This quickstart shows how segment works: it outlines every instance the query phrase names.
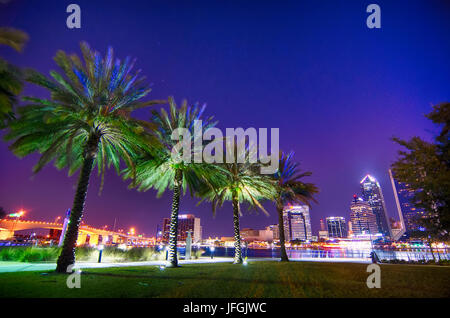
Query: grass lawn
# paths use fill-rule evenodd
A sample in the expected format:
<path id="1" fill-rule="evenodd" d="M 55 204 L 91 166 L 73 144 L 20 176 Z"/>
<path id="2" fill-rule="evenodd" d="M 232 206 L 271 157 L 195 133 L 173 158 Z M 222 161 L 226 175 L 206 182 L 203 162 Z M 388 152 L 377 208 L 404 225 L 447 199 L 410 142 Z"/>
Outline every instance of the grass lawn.
<path id="1" fill-rule="evenodd" d="M 0 297 L 199 297 L 203 298 L 216 297 L 388 297 L 450 297 L 450 267 L 410 265 L 381 265 L 381 289 L 369 289 L 366 285 L 366 279 L 370 273 L 366 272 L 367 265 L 343 263 L 320 263 L 294 262 L 286 263 L 257 261 L 245 266 L 228 263 L 202 264 L 185 265 L 181 268 L 169 268 L 162 271 L 157 266 L 91 269 L 82 272 L 80 289 L 70 289 L 66 287 L 66 275 L 51 273 L 44 275 L 40 272 L 0 273 Z"/>

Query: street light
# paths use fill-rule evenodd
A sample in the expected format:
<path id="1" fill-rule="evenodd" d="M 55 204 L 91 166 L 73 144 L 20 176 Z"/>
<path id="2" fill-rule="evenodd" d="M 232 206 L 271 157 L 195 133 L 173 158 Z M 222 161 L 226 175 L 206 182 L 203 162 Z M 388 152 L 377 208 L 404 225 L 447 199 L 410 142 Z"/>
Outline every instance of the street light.
<path id="1" fill-rule="evenodd" d="M 9 214 L 9 215 L 7 216 L 16 218 L 16 220 L 13 224 L 13 226 L 11 232 L 14 233 L 14 230 L 19 218 L 23 216 L 26 212 L 26 211 L 22 209 L 21 208 L 18 212 Z"/>
<path id="2" fill-rule="evenodd" d="M 215 248 L 213 245 L 211 248 L 210 246 L 211 258 L 212 260 L 214 258 L 214 254 Z"/>

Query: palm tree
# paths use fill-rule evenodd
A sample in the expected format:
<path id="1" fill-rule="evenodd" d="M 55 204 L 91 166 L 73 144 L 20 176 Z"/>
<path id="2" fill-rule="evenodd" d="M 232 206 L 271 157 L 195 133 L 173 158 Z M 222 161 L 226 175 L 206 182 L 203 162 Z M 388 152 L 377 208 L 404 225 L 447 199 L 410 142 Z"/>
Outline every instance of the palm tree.
<path id="1" fill-rule="evenodd" d="M 27 34 L 24 32 L 20 30 L 14 28 L 4 27 L 0 27 L 0 44 L 9 46 L 19 52 L 23 51 L 22 50 L 29 38 Z"/>
<path id="2" fill-rule="evenodd" d="M 109 48 L 106 58 L 102 58 L 99 53 L 91 50 L 87 43 L 80 43 L 84 64 L 76 54 L 68 56 L 63 50 L 56 53 L 55 60 L 63 74 L 54 71 L 50 71 L 51 79 L 37 72 L 31 72 L 26 80 L 50 90 L 52 99 L 24 98 L 31 103 L 19 109 L 20 117 L 9 125 L 10 130 L 5 139 L 14 141 L 10 148 L 17 156 L 22 157 L 35 152 L 41 153 L 41 157 L 32 170 L 36 173 L 53 160 L 58 170 L 68 166 L 70 175 L 81 169 L 68 227 L 62 250 L 57 262 L 56 272 L 66 272 L 68 266 L 75 262 L 75 247 L 92 169 L 97 166 L 101 181 L 100 192 L 103 185 L 105 168 L 113 165 L 116 171 L 120 174 L 120 165 L 123 160 L 128 167 L 133 167 L 132 156 L 137 152 L 146 150 L 145 123 L 132 118 L 130 114 L 133 110 L 156 103 L 152 101 L 145 102 L 140 100 L 151 91 L 143 82 L 144 78 L 139 76 L 139 71 L 133 74 L 132 69 L 134 63 L 127 57 L 123 62 L 118 59 L 114 60 L 113 49 Z"/>
<path id="3" fill-rule="evenodd" d="M 5 218 L 7 214 L 3 207 L 0 207 L 0 219 L 1 219 Z"/>
<path id="4" fill-rule="evenodd" d="M 23 87 L 22 78 L 22 71 L 18 68 L 10 64 L 4 59 L 0 58 L 0 128 L 6 127 L 7 122 L 14 118 L 13 105 L 16 104 L 17 100 L 16 96 L 20 93 Z M 0 45 L 7 45 L 19 52 L 21 52 L 25 44 L 28 40 L 28 35 L 22 31 L 12 28 L 0 27 Z"/>
<path id="5" fill-rule="evenodd" d="M 226 143 L 226 150 L 227 154 L 224 158 L 223 163 L 217 165 L 221 167 L 225 174 L 214 181 L 215 189 L 207 188 L 200 192 L 200 196 L 205 200 L 212 202 L 212 206 L 213 214 L 215 214 L 218 207 L 222 207 L 225 201 L 232 201 L 233 215 L 234 235 L 235 241 L 234 245 L 235 249 L 234 264 L 242 264 L 242 258 L 240 228 L 239 221 L 242 214 L 240 207 L 243 202 L 248 203 L 250 208 L 261 209 L 267 216 L 268 213 L 259 201 L 264 200 L 273 200 L 276 194 L 275 190 L 274 183 L 269 176 L 260 174 L 261 164 L 257 162 L 253 163 L 250 159 L 256 150 L 254 147 L 237 147 L 235 143 L 228 139 Z M 238 148 L 243 151 L 243 160 L 239 161 Z M 233 162 L 227 162 L 226 158 L 234 158 Z"/>
<path id="6" fill-rule="evenodd" d="M 213 122 L 213 117 L 202 118 L 205 106 L 200 107 L 196 104 L 190 107 L 185 99 L 180 107 L 177 107 L 173 97 L 169 97 L 169 113 L 163 108 L 158 112 L 154 110 L 148 124 L 156 128 L 153 133 L 161 146 L 153 148 L 150 152 L 136 159 L 136 182 L 139 191 L 146 191 L 151 188 L 156 189 L 158 198 L 169 188 L 173 191 L 169 239 L 168 267 L 178 267 L 177 251 L 178 217 L 181 192 L 185 193 L 188 187 L 192 196 L 202 184 L 214 178 L 217 169 L 214 165 L 203 163 L 188 162 L 184 156 L 191 158 L 198 150 L 195 146 L 196 141 L 209 129 L 215 126 L 217 122 Z M 190 133 L 183 141 L 191 145 L 192 153 L 178 153 L 182 158 L 172 155 L 172 151 L 176 148 L 178 141 L 173 139 L 172 136 L 181 133 L 180 129 L 184 129 Z M 194 133 L 194 124 L 201 120 L 202 122 L 201 136 Z M 132 170 L 128 168 L 124 171 L 124 179 L 133 177 Z"/>
<path id="7" fill-rule="evenodd" d="M 312 172 L 306 172 L 300 173 L 300 171 L 297 163 L 293 162 L 293 152 L 286 154 L 280 152 L 279 167 L 277 171 L 273 176 L 277 184 L 276 188 L 277 193 L 275 202 L 278 215 L 279 225 L 280 247 L 281 261 L 289 261 L 286 251 L 285 244 L 285 235 L 283 219 L 283 207 L 287 204 L 305 204 L 310 205 L 311 201 L 318 202 L 314 199 L 313 195 L 319 192 L 318 188 L 313 183 L 305 183 L 300 180 L 304 177 L 310 176 Z"/>

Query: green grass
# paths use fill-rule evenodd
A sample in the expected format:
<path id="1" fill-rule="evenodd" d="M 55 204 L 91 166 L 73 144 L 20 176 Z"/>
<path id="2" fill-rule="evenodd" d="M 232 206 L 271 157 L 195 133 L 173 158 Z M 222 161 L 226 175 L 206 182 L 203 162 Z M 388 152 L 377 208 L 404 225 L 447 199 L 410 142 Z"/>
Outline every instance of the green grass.
<path id="1" fill-rule="evenodd" d="M 80 289 L 70 289 L 66 287 L 66 275 L 51 273 L 44 275 L 40 272 L 0 273 L 0 297 L 200 297 L 204 298 L 209 297 L 450 297 L 450 268 L 437 266 L 381 265 L 381 289 L 368 289 L 365 282 L 369 274 L 366 271 L 367 265 L 342 263 L 316 263 L 296 262 L 284 263 L 283 262 L 251 262 L 248 266 L 234 265 L 230 263 L 198 264 L 185 265 L 181 268 L 168 268 L 162 271 L 157 266 L 91 269 L 82 272 Z"/>

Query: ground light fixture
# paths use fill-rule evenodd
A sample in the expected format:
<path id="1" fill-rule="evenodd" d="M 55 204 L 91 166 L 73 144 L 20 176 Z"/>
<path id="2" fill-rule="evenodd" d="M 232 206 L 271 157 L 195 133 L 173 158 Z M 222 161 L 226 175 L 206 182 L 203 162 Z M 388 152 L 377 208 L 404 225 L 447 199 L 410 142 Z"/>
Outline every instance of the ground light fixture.
<path id="1" fill-rule="evenodd" d="M 213 245 L 211 248 L 210 246 L 211 258 L 212 260 L 214 258 L 214 254 L 215 248 Z"/>

